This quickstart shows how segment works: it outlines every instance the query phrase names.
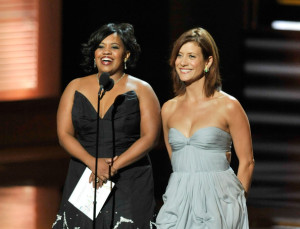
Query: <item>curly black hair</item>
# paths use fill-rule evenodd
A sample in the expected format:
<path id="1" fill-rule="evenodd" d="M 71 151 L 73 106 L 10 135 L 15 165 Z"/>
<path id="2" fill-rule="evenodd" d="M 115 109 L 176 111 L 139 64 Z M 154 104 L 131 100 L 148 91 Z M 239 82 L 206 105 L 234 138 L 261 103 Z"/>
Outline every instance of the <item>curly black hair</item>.
<path id="1" fill-rule="evenodd" d="M 125 47 L 126 51 L 130 51 L 130 57 L 126 63 L 128 67 L 134 67 L 138 59 L 141 52 L 140 46 L 137 42 L 134 33 L 134 29 L 132 25 L 128 23 L 121 23 L 117 24 L 113 23 L 109 23 L 100 27 L 99 29 L 92 33 L 87 43 L 82 44 L 82 48 L 83 60 L 81 65 L 86 72 L 93 72 L 97 69 L 94 68 L 94 53 L 97 48 L 102 41 L 108 36 L 116 32 L 121 39 Z"/>

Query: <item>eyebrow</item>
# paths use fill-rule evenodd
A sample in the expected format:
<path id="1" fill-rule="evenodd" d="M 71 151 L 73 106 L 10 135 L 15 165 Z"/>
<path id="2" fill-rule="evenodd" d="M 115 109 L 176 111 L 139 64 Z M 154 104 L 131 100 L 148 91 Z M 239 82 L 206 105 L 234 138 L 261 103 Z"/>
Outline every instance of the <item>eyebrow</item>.
<path id="1" fill-rule="evenodd" d="M 121 44 L 117 43 L 113 42 L 115 43 L 111 43 L 111 45 L 119 45 Z M 102 42 L 98 45 L 103 44 L 107 44 L 103 42 Z"/>
<path id="2" fill-rule="evenodd" d="M 186 53 L 189 54 L 195 54 L 196 55 L 200 53 L 191 52 Z M 183 52 L 179 52 L 177 53 L 181 53 Z"/>

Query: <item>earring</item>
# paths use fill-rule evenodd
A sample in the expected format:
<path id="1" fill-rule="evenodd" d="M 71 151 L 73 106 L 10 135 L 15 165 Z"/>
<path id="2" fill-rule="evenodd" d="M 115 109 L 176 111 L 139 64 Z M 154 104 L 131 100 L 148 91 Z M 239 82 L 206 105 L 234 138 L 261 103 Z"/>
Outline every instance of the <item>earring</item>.
<path id="1" fill-rule="evenodd" d="M 126 71 L 127 67 L 126 64 L 127 60 L 125 58 L 124 63 L 124 68 Z"/>
<path id="2" fill-rule="evenodd" d="M 204 72 L 207 73 L 209 72 L 209 68 L 205 67 Z"/>
<path id="3" fill-rule="evenodd" d="M 95 59 L 94 60 L 94 68 L 96 68 L 97 67 Z"/>

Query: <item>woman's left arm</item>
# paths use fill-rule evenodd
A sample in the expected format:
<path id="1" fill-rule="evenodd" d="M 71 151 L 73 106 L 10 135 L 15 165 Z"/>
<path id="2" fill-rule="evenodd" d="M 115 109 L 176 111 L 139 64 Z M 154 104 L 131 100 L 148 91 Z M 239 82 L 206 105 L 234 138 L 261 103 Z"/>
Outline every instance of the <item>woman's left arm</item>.
<path id="1" fill-rule="evenodd" d="M 160 105 L 156 95 L 152 88 L 148 83 L 144 82 L 138 82 L 137 93 L 139 101 L 141 119 L 140 126 L 140 138 L 128 148 L 125 152 L 121 154 L 118 158 L 113 164 L 113 169 L 118 170 L 131 164 L 142 158 L 144 156 L 157 144 L 159 139 L 161 127 Z"/>
<path id="2" fill-rule="evenodd" d="M 254 160 L 252 144 L 251 132 L 249 122 L 246 114 L 244 110 L 240 104 L 236 99 L 230 99 L 230 103 L 227 103 L 227 108 L 228 114 L 227 118 L 229 130 L 232 137 L 233 141 L 234 148 L 239 161 L 238 171 L 237 172 L 237 176 L 244 188 L 246 193 L 245 192 L 246 198 L 249 191 L 251 184 L 254 167 Z"/>

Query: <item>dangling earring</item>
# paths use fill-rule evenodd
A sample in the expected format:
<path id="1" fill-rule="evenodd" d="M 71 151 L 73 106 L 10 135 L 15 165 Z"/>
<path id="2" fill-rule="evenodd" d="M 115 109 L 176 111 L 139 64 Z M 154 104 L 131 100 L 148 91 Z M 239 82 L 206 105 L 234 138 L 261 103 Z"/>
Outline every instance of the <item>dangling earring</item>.
<path id="1" fill-rule="evenodd" d="M 126 64 L 127 60 L 125 58 L 124 63 L 124 68 L 126 71 L 127 67 Z"/>
<path id="2" fill-rule="evenodd" d="M 95 59 L 94 60 L 94 68 L 96 68 L 97 67 Z"/>
<path id="3" fill-rule="evenodd" d="M 205 67 L 204 72 L 207 73 L 209 72 L 209 68 L 207 67 Z"/>

